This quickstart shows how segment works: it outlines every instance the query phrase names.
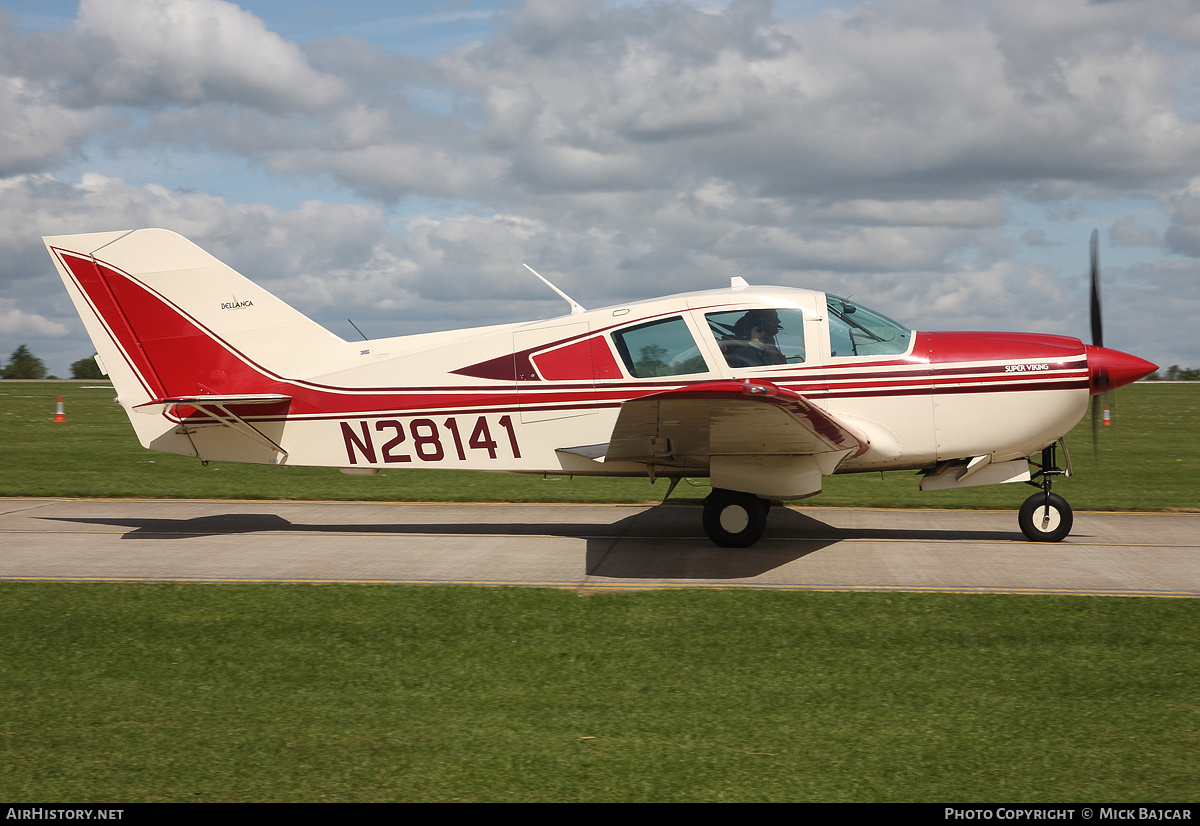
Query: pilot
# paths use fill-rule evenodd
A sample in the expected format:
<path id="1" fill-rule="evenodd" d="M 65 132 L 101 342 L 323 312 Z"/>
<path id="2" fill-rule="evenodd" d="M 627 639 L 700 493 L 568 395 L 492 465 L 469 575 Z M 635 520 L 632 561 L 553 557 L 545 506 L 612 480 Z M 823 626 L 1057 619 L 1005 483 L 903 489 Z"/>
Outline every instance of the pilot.
<path id="1" fill-rule="evenodd" d="M 744 367 L 783 364 L 787 361 L 776 343 L 776 336 L 781 327 L 777 311 L 768 309 L 749 310 L 734 324 L 731 335 L 725 337 L 719 345 L 730 367 Z"/>

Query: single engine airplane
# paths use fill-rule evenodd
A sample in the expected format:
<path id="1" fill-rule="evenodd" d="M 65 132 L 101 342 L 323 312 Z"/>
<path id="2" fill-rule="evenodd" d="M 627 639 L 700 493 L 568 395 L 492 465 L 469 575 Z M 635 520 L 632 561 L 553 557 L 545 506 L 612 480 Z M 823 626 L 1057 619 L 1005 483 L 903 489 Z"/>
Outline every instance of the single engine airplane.
<path id="1" fill-rule="evenodd" d="M 1056 444 L 1085 415 L 1090 397 L 1135 381 L 1156 369 L 1146 360 L 1100 346 L 1097 271 L 1093 254 L 1093 345 L 1056 335 L 985 332 L 916 332 L 848 299 L 813 290 L 752 286 L 735 277 L 728 289 L 696 292 L 587 311 L 572 300 L 570 315 L 538 321 L 362 341 L 344 341 L 176 233 L 160 229 L 45 237 L 46 245 L 143 447 L 215 461 L 337 467 L 348 473 L 374 474 L 385 468 L 452 468 L 529 473 L 662 478 L 710 477 L 712 488 L 701 517 L 708 537 L 720 547 L 749 547 L 762 536 L 772 500 L 800 499 L 821 492 L 823 476 L 906 468 L 921 472 L 923 491 L 1023 481 L 1040 488 L 1020 508 L 1019 525 L 1031 541 L 1060 541 L 1072 529 L 1072 510 L 1050 485 L 1071 469 L 1057 466 Z"/>

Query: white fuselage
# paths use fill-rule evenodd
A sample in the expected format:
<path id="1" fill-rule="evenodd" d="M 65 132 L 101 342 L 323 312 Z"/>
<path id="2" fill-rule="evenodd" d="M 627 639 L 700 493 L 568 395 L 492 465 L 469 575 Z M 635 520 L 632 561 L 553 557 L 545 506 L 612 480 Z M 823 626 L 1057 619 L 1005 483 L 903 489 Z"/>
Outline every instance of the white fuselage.
<path id="1" fill-rule="evenodd" d="M 722 379 L 766 381 L 799 393 L 868 435 L 872 446 L 864 455 L 843 462 L 838 472 L 928 467 L 943 460 L 986 455 L 999 462 L 1029 455 L 1067 432 L 1084 414 L 1089 396 L 1082 345 L 1074 352 L 1041 352 L 1023 337 L 1015 353 L 938 354 L 941 334 L 915 334 L 903 355 L 839 356 L 832 354 L 824 293 L 774 287 L 768 290 L 718 291 L 615 307 L 540 322 L 343 344 L 347 356 L 341 368 L 279 382 L 273 388 L 296 399 L 286 416 L 250 413 L 245 417 L 287 453 L 251 444 L 231 429 L 199 419 L 169 439 L 160 433 L 153 447 L 219 460 L 356 468 L 421 467 L 608 475 L 645 475 L 645 466 L 584 461 L 560 449 L 607 443 L 622 403 L 646 394 Z M 733 368 L 727 365 L 703 320 L 706 310 L 793 307 L 805 313 L 803 363 Z M 693 337 L 706 369 L 680 376 L 640 378 L 633 375 L 611 338 L 615 332 L 653 320 L 680 317 Z M 705 468 L 681 466 L 675 472 L 702 475 Z"/>

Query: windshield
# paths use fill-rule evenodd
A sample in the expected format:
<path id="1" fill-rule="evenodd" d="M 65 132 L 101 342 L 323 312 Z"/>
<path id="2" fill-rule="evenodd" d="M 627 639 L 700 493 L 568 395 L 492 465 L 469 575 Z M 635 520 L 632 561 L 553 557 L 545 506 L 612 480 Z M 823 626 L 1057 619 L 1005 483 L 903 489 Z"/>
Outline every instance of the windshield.
<path id="1" fill-rule="evenodd" d="M 884 316 L 850 301 L 833 295 L 827 295 L 827 302 L 830 336 L 830 355 L 836 357 L 902 354 L 907 352 L 912 336 L 911 330 Z"/>

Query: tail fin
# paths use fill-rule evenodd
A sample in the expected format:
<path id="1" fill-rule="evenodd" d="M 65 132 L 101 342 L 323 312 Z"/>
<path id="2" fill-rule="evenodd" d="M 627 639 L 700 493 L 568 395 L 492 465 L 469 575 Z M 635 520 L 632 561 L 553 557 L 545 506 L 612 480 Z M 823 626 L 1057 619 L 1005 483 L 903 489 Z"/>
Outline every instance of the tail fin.
<path id="1" fill-rule="evenodd" d="M 278 393 L 285 380 L 314 374 L 343 354 L 345 342 L 179 235 L 159 228 L 130 231 L 50 237 L 43 239 L 125 409 L 173 397 Z M 130 415 L 144 446 L 163 434 L 167 422 L 159 417 Z"/>

